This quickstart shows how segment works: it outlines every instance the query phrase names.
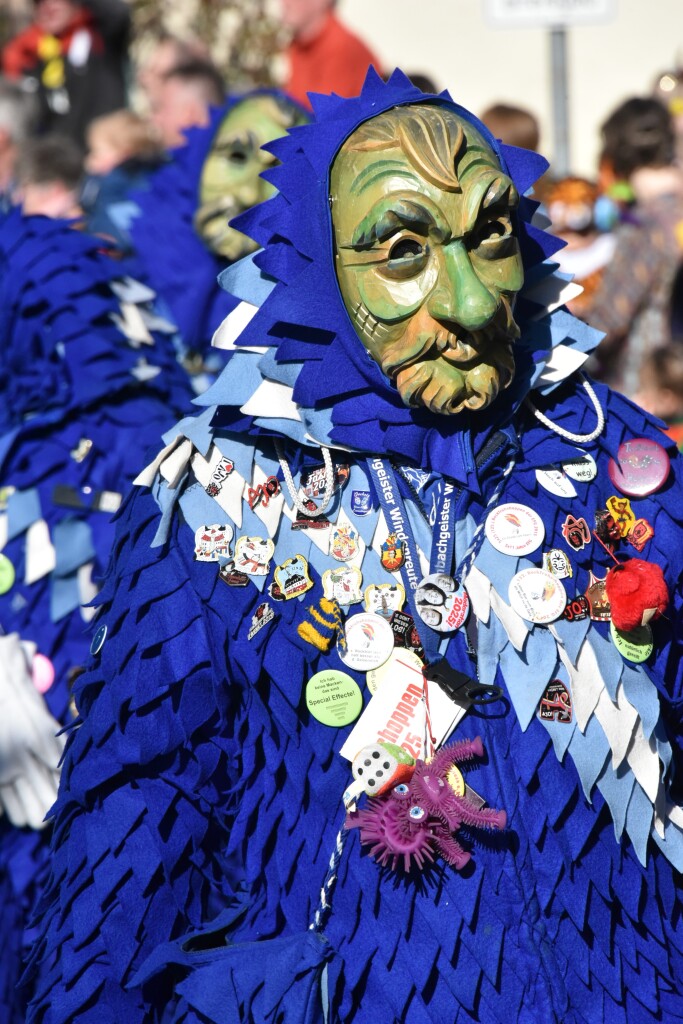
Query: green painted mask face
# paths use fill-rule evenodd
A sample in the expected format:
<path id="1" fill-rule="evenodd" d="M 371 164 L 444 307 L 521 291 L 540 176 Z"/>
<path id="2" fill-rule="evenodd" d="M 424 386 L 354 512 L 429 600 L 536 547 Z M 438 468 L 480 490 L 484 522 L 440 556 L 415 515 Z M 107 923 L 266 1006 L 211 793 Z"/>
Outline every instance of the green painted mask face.
<path id="1" fill-rule="evenodd" d="M 256 243 L 228 225 L 230 219 L 274 194 L 274 188 L 259 176 L 263 170 L 275 164 L 275 158 L 259 147 L 285 134 L 287 128 L 306 119 L 303 114 L 295 108 L 268 95 L 249 97 L 236 104 L 227 114 L 218 128 L 209 154 L 203 166 L 199 190 L 199 205 L 194 216 L 195 229 L 207 246 L 214 252 L 232 261 L 256 249 Z"/>
<path id="2" fill-rule="evenodd" d="M 344 302 L 364 347 L 396 386 L 406 406 L 423 406 L 444 415 L 486 407 L 512 380 L 515 371 L 511 345 L 519 333 L 510 305 L 523 282 L 522 261 L 512 225 L 512 213 L 519 200 L 513 181 L 502 172 L 494 152 L 474 128 L 448 109 L 426 105 L 395 108 L 361 125 L 346 142 L 335 159 L 331 175 L 331 199 L 337 275 Z"/>

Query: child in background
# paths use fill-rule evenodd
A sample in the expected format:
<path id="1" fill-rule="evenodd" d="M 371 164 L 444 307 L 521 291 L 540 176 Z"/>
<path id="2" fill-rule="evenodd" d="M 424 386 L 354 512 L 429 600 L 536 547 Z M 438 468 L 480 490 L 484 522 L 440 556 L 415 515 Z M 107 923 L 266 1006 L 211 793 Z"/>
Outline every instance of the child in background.
<path id="1" fill-rule="evenodd" d="M 91 233 L 105 235 L 113 239 L 123 251 L 131 249 L 127 230 L 129 215 L 133 207 L 129 199 L 130 191 L 144 187 L 151 172 L 156 169 L 163 159 L 163 151 L 149 122 L 128 110 L 120 110 L 93 120 L 87 132 L 88 151 L 85 160 L 85 168 L 89 175 L 83 187 L 82 204 L 86 214 L 88 229 Z"/>
<path id="2" fill-rule="evenodd" d="M 668 425 L 665 433 L 675 441 L 679 449 L 683 452 L 683 344 L 673 343 L 654 350 L 645 357 L 641 370 L 639 390 L 633 399 L 647 411 L 665 421 Z"/>
<path id="3" fill-rule="evenodd" d="M 604 270 L 614 255 L 616 241 L 612 230 L 618 219 L 618 210 L 613 202 L 600 194 L 597 184 L 578 176 L 569 176 L 557 181 L 547 181 L 540 196 L 551 223 L 548 230 L 560 237 L 568 244 L 554 256 L 563 272 L 572 274 L 574 281 L 583 287 L 583 293 L 567 304 L 574 315 L 584 319 L 586 310 L 592 303 L 594 294 L 600 285 Z"/>
<path id="4" fill-rule="evenodd" d="M 36 138 L 26 139 L 20 147 L 16 168 L 16 187 L 13 195 L 14 201 L 21 205 L 23 213 L 28 216 L 39 215 L 55 218 L 72 220 L 82 217 L 82 210 L 79 203 L 79 193 L 83 170 L 81 150 L 69 137 L 56 133 L 50 133 Z"/>

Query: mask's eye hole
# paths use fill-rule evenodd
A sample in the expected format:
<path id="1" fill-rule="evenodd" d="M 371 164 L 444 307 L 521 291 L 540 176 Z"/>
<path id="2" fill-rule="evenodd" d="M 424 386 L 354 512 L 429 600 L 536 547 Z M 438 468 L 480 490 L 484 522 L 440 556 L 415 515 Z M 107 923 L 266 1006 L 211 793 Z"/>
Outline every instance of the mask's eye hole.
<path id="1" fill-rule="evenodd" d="M 509 222 L 501 218 L 488 221 L 478 228 L 476 233 L 478 243 L 499 241 L 506 237 L 511 231 L 511 226 Z"/>
<path id="2" fill-rule="evenodd" d="M 514 245 L 514 236 L 510 217 L 502 213 L 497 216 L 493 213 L 486 219 L 482 219 L 469 236 L 469 248 L 477 253 L 481 258 L 502 258 L 513 253 L 511 249 Z"/>
<path id="3" fill-rule="evenodd" d="M 427 264 L 428 252 L 427 246 L 418 239 L 410 237 L 403 237 L 397 239 L 389 248 L 387 259 L 382 268 L 383 272 L 387 277 L 399 280 L 409 279 L 421 273 Z"/>
<path id="4" fill-rule="evenodd" d="M 407 260 L 424 255 L 424 246 L 415 239 L 406 238 L 398 241 L 391 247 L 389 254 L 389 260 L 395 262 L 403 260 Z"/>
<path id="5" fill-rule="evenodd" d="M 424 809 L 416 805 L 415 805 L 410 808 L 409 815 L 412 820 L 417 821 L 421 820 L 425 815 Z"/>
<path id="6" fill-rule="evenodd" d="M 405 783 L 401 783 L 394 787 L 394 791 L 397 795 L 401 796 L 405 796 L 408 792 L 408 787 Z"/>
<path id="7" fill-rule="evenodd" d="M 247 163 L 249 156 L 248 148 L 240 144 L 236 144 L 228 151 L 227 158 L 230 163 L 237 166 L 242 166 Z"/>

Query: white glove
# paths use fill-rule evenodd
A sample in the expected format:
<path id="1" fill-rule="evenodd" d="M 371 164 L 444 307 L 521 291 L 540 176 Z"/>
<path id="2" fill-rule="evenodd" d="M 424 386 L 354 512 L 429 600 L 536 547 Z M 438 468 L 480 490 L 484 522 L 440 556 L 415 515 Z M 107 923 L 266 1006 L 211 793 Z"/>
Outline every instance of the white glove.
<path id="1" fill-rule="evenodd" d="M 42 696 L 37 691 L 32 680 L 27 659 L 31 657 L 31 645 L 22 646 L 18 634 L 0 635 L 0 809 L 5 811 L 13 824 L 18 827 L 43 828 L 45 815 L 56 799 L 59 777 L 59 763 L 65 740 L 55 735 L 61 726 L 51 715 Z"/>

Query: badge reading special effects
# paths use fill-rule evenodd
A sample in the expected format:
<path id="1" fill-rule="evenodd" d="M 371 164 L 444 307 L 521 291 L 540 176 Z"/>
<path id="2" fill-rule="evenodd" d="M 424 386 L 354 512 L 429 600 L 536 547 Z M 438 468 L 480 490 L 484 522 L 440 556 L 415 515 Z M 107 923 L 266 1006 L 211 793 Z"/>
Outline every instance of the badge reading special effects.
<path id="1" fill-rule="evenodd" d="M 616 460 L 610 459 L 608 466 L 608 474 L 613 485 L 624 494 L 634 497 L 647 496 L 659 490 L 667 480 L 670 469 L 670 459 L 664 447 L 653 440 L 645 438 L 639 438 L 624 442 L 619 447 Z"/>
<path id="2" fill-rule="evenodd" d="M 339 727 L 349 724 L 357 718 L 362 708 L 363 702 L 361 691 L 356 682 L 346 673 L 335 670 L 327 670 L 316 673 L 306 684 L 306 704 L 310 714 L 324 725 Z"/>
<path id="3" fill-rule="evenodd" d="M 515 556 L 521 556 L 529 554 L 537 549 L 543 541 L 545 534 L 544 524 L 539 515 L 527 506 L 514 503 L 506 503 L 493 510 L 486 519 L 485 531 L 487 539 L 500 552 Z"/>
<path id="4" fill-rule="evenodd" d="M 344 633 L 346 644 L 345 651 L 338 642 L 337 649 L 340 659 L 351 668 L 360 671 L 370 671 L 379 667 L 388 659 L 394 648 L 394 633 L 387 620 L 373 613 L 359 613 L 347 618 Z"/>
<path id="5" fill-rule="evenodd" d="M 436 631 L 446 633 L 456 631 L 465 621 L 469 611 L 469 597 L 465 588 L 450 576 L 440 573 L 427 575 L 420 583 L 415 593 L 415 604 L 418 615 L 422 621 Z"/>
<path id="6" fill-rule="evenodd" d="M 322 576 L 322 581 L 324 597 L 330 600 L 336 600 L 340 606 L 345 607 L 361 601 L 363 597 L 362 590 L 362 573 L 359 568 L 352 566 L 341 566 L 338 568 L 326 570 Z"/>
<path id="7" fill-rule="evenodd" d="M 508 592 L 509 602 L 512 608 L 522 617 L 537 624 L 546 624 L 554 621 L 562 615 L 567 601 L 566 593 L 563 585 L 559 579 L 543 569 L 534 567 L 520 571 L 511 580 Z"/>
<path id="8" fill-rule="evenodd" d="M 281 565 L 276 568 L 274 574 L 274 581 L 278 586 L 285 600 L 300 596 L 312 588 L 314 584 L 309 574 L 307 561 L 302 555 L 298 554 L 288 559 Z"/>

